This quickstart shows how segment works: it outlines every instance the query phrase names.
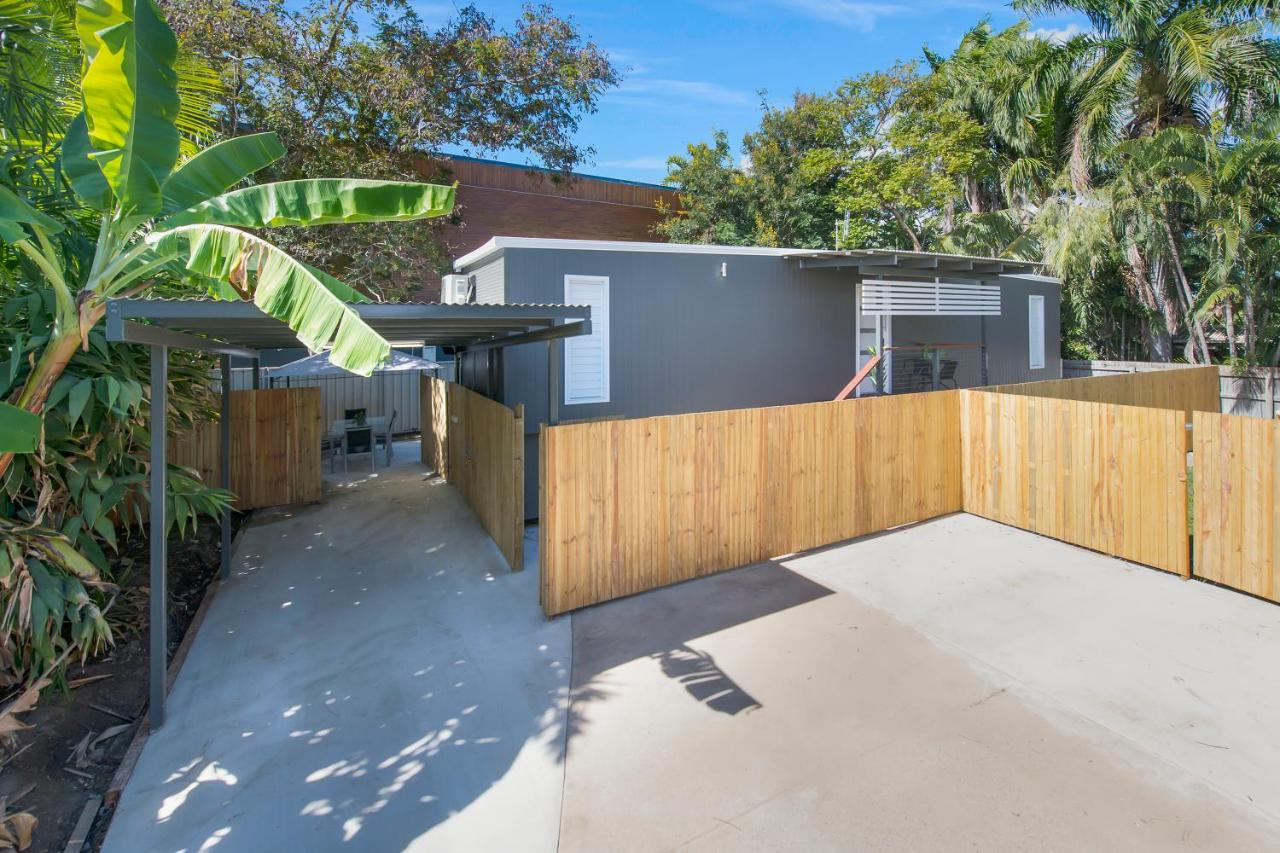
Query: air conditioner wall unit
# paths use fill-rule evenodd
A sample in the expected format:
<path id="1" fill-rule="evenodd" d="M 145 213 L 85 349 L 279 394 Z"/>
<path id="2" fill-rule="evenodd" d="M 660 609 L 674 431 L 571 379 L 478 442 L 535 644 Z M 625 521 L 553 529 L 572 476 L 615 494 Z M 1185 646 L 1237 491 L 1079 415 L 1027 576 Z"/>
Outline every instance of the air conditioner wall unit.
<path id="1" fill-rule="evenodd" d="M 464 304 L 470 302 L 471 290 L 471 277 L 464 274 L 451 274 L 442 277 L 442 290 L 441 301 L 448 304 Z"/>

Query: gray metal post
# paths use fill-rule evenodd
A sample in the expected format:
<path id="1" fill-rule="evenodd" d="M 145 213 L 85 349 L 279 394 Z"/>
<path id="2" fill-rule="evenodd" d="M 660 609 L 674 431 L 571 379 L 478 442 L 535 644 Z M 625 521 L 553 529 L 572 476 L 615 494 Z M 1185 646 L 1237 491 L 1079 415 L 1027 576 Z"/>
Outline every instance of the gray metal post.
<path id="1" fill-rule="evenodd" d="M 254 358 L 252 366 L 252 390 L 258 390 L 261 388 L 261 363 L 260 359 Z"/>
<path id="2" fill-rule="evenodd" d="M 932 390 L 939 390 L 940 382 L 940 351 L 935 348 L 932 353 Z"/>
<path id="3" fill-rule="evenodd" d="M 552 425 L 559 423 L 559 418 L 561 342 L 557 340 L 549 340 L 548 345 L 548 409 L 547 424 Z"/>
<path id="4" fill-rule="evenodd" d="M 166 513 L 167 363 L 168 348 L 164 346 L 151 346 L 150 451 L 150 624 L 150 698 L 149 719 L 152 730 L 160 728 L 165 720 L 165 691 L 167 668 L 167 572 Z"/>
<path id="5" fill-rule="evenodd" d="M 231 361 L 229 355 L 222 355 L 220 360 L 222 388 L 220 416 L 220 484 L 223 489 L 230 489 L 230 479 L 231 463 L 230 459 L 231 415 L 230 410 L 231 388 Z M 231 517 L 229 508 L 222 511 L 220 522 L 221 544 L 221 575 L 224 580 L 230 577 L 231 554 Z"/>

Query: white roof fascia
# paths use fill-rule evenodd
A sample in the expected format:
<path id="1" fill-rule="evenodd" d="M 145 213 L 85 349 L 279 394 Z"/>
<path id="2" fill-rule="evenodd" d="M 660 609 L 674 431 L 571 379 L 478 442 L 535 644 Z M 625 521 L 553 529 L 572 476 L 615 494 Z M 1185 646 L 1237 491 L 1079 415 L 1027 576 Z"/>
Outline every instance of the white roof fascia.
<path id="1" fill-rule="evenodd" d="M 453 264 L 454 271 L 459 271 L 477 264 L 504 249 L 555 249 L 589 251 L 609 251 L 677 254 L 698 254 L 782 257 L 806 250 L 783 248 L 627 241 L 613 241 L 547 238 L 507 237 L 495 236 L 478 248 L 456 259 Z"/>

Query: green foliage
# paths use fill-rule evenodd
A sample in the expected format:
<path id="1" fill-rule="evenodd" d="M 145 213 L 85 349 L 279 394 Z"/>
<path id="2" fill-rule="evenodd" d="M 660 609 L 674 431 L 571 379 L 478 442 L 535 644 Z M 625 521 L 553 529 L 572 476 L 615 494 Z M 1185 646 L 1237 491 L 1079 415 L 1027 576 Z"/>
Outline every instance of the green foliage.
<path id="1" fill-rule="evenodd" d="M 225 138 L 268 129 L 278 132 L 289 153 L 268 168 L 263 179 L 286 180 L 332 175 L 391 180 L 452 180 L 426 156 L 449 145 L 481 153 L 519 149 L 540 165 L 568 171 L 592 153 L 573 139 L 582 117 L 595 111 L 601 94 L 621 79 L 603 49 L 583 38 L 572 20 L 558 16 L 547 6 L 527 6 L 510 27 L 503 27 L 471 5 L 461 5 L 443 25 L 430 28 L 401 0 L 311 0 L 295 4 L 274 0 L 166 0 L 162 3 L 181 42 L 216 67 L 225 85 L 214 107 Z M 391 224 L 340 225 L 322 232 L 286 228 L 276 238 L 277 244 L 304 262 L 332 270 L 354 286 L 380 299 L 393 300 L 420 286 L 422 268 L 446 269 L 448 258 L 437 228 L 396 229 Z"/>
<path id="2" fill-rule="evenodd" d="M 1280 4 L 1259 3 L 1020 0 L 1014 6 L 1030 13 L 1076 10 L 1090 19 L 1094 29 L 1058 44 L 1033 36 L 1028 21 L 996 33 L 985 20 L 972 27 L 949 57 L 924 49 L 927 73 L 903 63 L 846 81 L 829 94 L 801 95 L 786 109 L 765 108 L 759 128 L 743 140 L 744 167 L 736 167 L 724 138 L 670 161 L 668 180 L 679 189 L 683 210 L 669 211 L 657 230 L 672 239 L 833 247 L 904 247 L 1042 261 L 1063 280 L 1064 351 L 1092 357 L 1280 362 L 1280 301 L 1274 276 L 1280 251 L 1274 158 L 1280 109 L 1280 43 L 1273 34 Z"/>
<path id="3" fill-rule="evenodd" d="M 31 15 L 0 5 L 0 30 L 15 40 L 0 42 L 0 62 L 44 75 L 35 83 L 7 81 L 1 108 L 16 122 L 0 139 L 12 167 L 0 174 L 1 293 L 7 296 L 0 336 L 0 430 L 6 435 L 0 453 L 0 679 L 35 683 L 73 651 L 88 655 L 111 641 L 104 615 L 113 587 L 108 553 L 117 547 L 121 528 L 135 522 L 147 488 L 147 353 L 144 349 L 108 344 L 100 327 L 109 298 L 151 291 L 239 295 L 291 327 L 313 350 L 332 345 L 333 361 L 364 374 L 386 359 L 390 347 L 344 303 L 352 289 L 295 259 L 250 229 L 424 219 L 449 213 L 454 197 L 451 187 L 371 180 L 321 179 L 258 184 L 242 190 L 232 189 L 284 154 L 278 138 L 265 132 L 198 151 L 208 79 L 200 64 L 184 57 L 152 0 L 80 0 L 75 10 L 80 54 L 66 34 L 65 8 L 51 0 Z M 207 402 L 208 362 L 175 354 L 170 377 L 169 428 L 178 430 L 212 414 Z M 203 486 L 195 472 L 173 469 L 165 501 L 172 524 L 181 532 L 228 505 L 230 494 Z M 27 99 L 50 98 L 66 106 L 53 110 L 29 106 Z M 80 81 L 64 73 L 69 55 L 83 72 Z M 42 63 L 20 52 L 47 51 Z"/>
<path id="4" fill-rule="evenodd" d="M 666 218 L 657 228 L 660 234 L 675 242 L 733 245 L 749 245 L 756 242 L 752 194 L 747 175 L 734 165 L 726 134 L 717 130 L 712 146 L 703 143 L 689 144 L 686 157 L 672 156 L 668 162 L 669 175 L 667 181 L 680 187 L 679 212 L 664 208 Z"/>
<path id="5" fill-rule="evenodd" d="M 149 407 L 144 390 L 149 380 L 149 354 L 146 348 L 108 344 L 100 327 L 89 331 L 87 349 L 77 351 L 53 387 L 42 416 L 43 430 L 41 451 L 18 455 L 0 483 L 0 603 L 0 683 L 15 683 L 38 677 L 69 647 L 90 655 L 112 640 L 104 614 L 115 591 L 111 558 L 127 528 L 142 525 L 141 510 L 148 497 Z M 33 360 L 51 338 L 57 306 L 51 289 L 23 287 L 0 304 L 0 397 L 26 384 Z M 177 352 L 171 355 L 168 420 L 175 431 L 215 416 L 208 384 L 209 360 Z M 170 529 L 181 534 L 193 529 L 198 515 L 215 516 L 233 498 L 228 492 L 203 486 L 195 472 L 171 466 L 172 488 L 166 499 Z"/>

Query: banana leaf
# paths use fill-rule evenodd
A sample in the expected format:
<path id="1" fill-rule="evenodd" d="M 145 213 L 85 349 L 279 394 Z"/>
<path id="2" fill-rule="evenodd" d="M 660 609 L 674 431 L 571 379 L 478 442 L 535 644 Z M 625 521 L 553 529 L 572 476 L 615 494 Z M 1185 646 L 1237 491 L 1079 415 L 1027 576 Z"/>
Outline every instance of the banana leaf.
<path id="1" fill-rule="evenodd" d="M 414 220 L 444 215 L 452 211 L 455 188 L 422 183 L 357 179 L 323 178 L 278 182 L 249 187 L 224 194 L 168 217 L 157 227 L 172 228 L 198 223 L 253 228 Z"/>
<path id="2" fill-rule="evenodd" d="M 177 74 L 174 67 L 178 52 L 176 38 L 151 0 L 79 0 L 75 24 L 84 48 L 86 60 L 82 89 L 88 138 L 94 151 L 90 156 L 98 164 L 127 218 L 142 220 L 161 211 L 161 182 L 171 173 L 179 155 L 179 133 L 176 122 L 180 109 Z"/>
<path id="3" fill-rule="evenodd" d="M 62 169 L 76 194 L 91 209 L 101 212 L 108 210 L 112 199 L 111 189 L 100 167 L 89 156 L 92 148 L 89 138 L 85 116 L 82 111 L 71 123 L 61 146 L 61 157 Z"/>
<path id="4" fill-rule="evenodd" d="M 390 345 L 361 319 L 359 315 L 336 295 L 306 266 L 272 244 L 244 231 L 216 224 L 195 224 L 151 233 L 147 238 L 159 254 L 168 254 L 186 244 L 185 267 L 195 273 L 222 281 L 236 280 L 252 291 L 255 304 L 267 314 L 285 323 L 311 352 L 317 352 L 332 343 L 331 361 L 356 374 L 368 376 L 390 356 Z"/>
<path id="5" fill-rule="evenodd" d="M 285 149 L 273 131 L 228 139 L 203 150 L 177 168 L 164 183 L 162 189 L 163 198 L 162 215 L 184 210 L 221 194 L 256 172 L 283 156 Z"/>

